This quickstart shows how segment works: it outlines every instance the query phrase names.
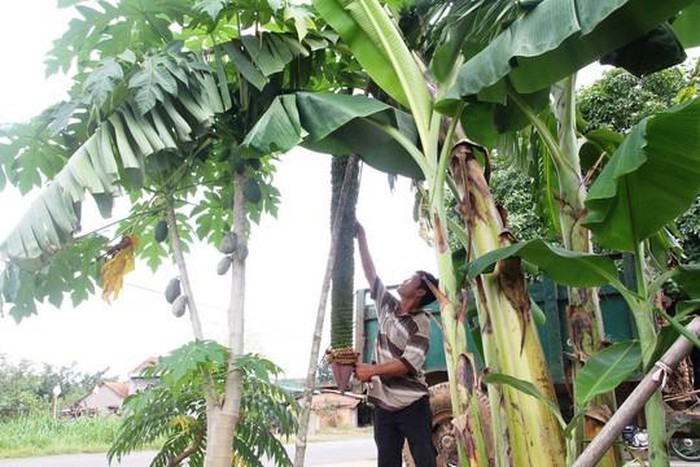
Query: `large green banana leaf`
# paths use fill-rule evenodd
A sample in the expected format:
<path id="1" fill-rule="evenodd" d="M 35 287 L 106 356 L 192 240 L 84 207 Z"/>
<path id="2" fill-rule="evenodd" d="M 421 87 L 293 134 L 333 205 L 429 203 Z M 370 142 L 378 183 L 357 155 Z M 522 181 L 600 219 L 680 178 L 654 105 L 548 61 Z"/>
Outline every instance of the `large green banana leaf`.
<path id="1" fill-rule="evenodd" d="M 68 242 L 79 228 L 81 205 L 87 192 L 94 198 L 103 216 L 109 217 L 113 200 L 120 192 L 120 185 L 127 183 L 138 186 L 143 179 L 145 158 L 160 151 L 175 150 L 179 142 L 191 141 L 193 132 L 201 130 L 197 126 L 208 126 L 213 122 L 215 114 L 226 110 L 223 98 L 212 74 L 199 71 L 196 75 L 200 84 L 180 89 L 176 98 L 169 96 L 163 97 L 163 102 L 142 116 L 133 103 L 125 103 L 111 116 L 100 125 L 93 134 L 74 152 L 65 166 L 48 186 L 40 192 L 17 226 L 0 245 L 0 254 L 27 267 L 39 266 L 44 258 L 53 254 Z"/>
<path id="2" fill-rule="evenodd" d="M 615 280 L 617 276 L 617 270 L 613 260 L 606 256 L 575 252 L 555 246 L 549 245 L 539 238 L 528 241 L 518 243 L 489 252 L 471 262 L 468 268 L 468 276 L 472 278 L 486 272 L 491 272 L 498 262 L 513 256 L 518 257 L 536 266 L 556 283 L 580 287 L 589 287 L 607 284 Z"/>
<path id="3" fill-rule="evenodd" d="M 456 82 L 438 106 L 442 109 L 449 109 L 456 101 L 469 96 L 475 96 L 493 103 L 495 98 L 502 103 L 503 93 L 495 91 L 511 85 L 517 93 L 528 94 L 544 89 L 588 64 L 641 36 L 693 3 L 693 0 L 543 0 L 532 10 L 514 22 L 485 48 L 467 62 L 460 68 Z M 684 21 L 693 20 L 691 14 Z"/>
<path id="4" fill-rule="evenodd" d="M 320 14 L 338 33 L 349 46 L 354 56 L 366 72 L 384 91 L 401 104 L 409 108 L 414 118 L 418 134 L 424 145 L 429 143 L 428 130 L 431 123 L 433 103 L 424 75 L 423 71 L 408 48 L 402 36 L 378 0 L 314 0 L 314 4 Z"/>
<path id="5" fill-rule="evenodd" d="M 688 48 L 700 46 L 700 2 L 696 2 L 682 11 L 673 21 L 672 26 L 678 38 L 686 49 Z"/>
<path id="6" fill-rule="evenodd" d="M 357 154 L 370 165 L 382 171 L 417 178 L 423 177 L 419 167 L 404 148 L 380 127 L 387 127 L 399 131 L 408 142 L 415 144 L 417 139 L 415 127 L 410 116 L 380 101 L 366 97 L 325 93 L 312 93 L 300 92 L 278 97 L 249 133 L 243 144 L 263 153 L 285 152 L 299 145 L 321 152 L 338 155 Z"/>
<path id="7" fill-rule="evenodd" d="M 654 234 L 665 225 L 689 208 L 700 192 L 700 99 L 695 99 L 647 118 L 633 128 L 591 187 L 586 202 L 588 215 L 582 223 L 593 232 L 596 242 L 606 248 L 634 252 L 639 243 Z"/>

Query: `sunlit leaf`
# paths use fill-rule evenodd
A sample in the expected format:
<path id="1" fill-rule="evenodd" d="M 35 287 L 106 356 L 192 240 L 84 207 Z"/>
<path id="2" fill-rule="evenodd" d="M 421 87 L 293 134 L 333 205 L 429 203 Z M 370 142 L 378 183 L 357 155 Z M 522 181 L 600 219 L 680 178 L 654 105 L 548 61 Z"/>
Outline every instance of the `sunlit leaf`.
<path id="1" fill-rule="evenodd" d="M 613 390 L 619 384 L 624 381 L 636 370 L 640 367 L 642 360 L 641 348 L 637 340 L 617 343 L 591 356 L 577 374 L 574 391 L 578 407 L 582 406 L 599 394 L 603 394 Z"/>

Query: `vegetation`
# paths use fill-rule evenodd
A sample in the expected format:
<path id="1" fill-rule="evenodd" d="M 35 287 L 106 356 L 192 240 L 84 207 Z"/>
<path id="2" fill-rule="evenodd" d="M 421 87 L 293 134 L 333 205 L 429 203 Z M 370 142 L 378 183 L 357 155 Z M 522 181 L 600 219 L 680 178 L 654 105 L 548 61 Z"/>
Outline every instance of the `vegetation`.
<path id="1" fill-rule="evenodd" d="M 223 391 L 226 383 L 227 348 L 211 341 L 199 341 L 187 344 L 172 352 L 146 371 L 145 376 L 158 378 L 158 383 L 147 390 L 129 397 L 124 404 L 124 417 L 115 440 L 108 453 L 109 460 L 118 460 L 130 452 L 157 442 L 159 451 L 150 464 L 152 467 L 178 465 L 186 459 L 190 466 L 203 466 L 206 449 L 207 412 L 204 394 L 210 376 L 219 391 Z M 243 374 L 243 397 L 241 405 L 241 418 L 236 427 L 235 437 L 230 448 L 234 454 L 234 465 L 262 466 L 261 459 L 267 457 L 280 467 L 292 465 L 281 442 L 295 432 L 297 408 L 295 399 L 270 380 L 281 372 L 274 364 L 257 356 L 246 355 L 236 359 L 236 364 Z"/>
<path id="2" fill-rule="evenodd" d="M 43 415 L 23 416 L 0 422 L 0 458 L 26 457 L 86 452 L 106 452 L 117 438 L 121 421 L 117 416 L 104 417 L 82 417 L 74 419 L 55 418 L 48 414 Z M 143 445 L 148 449 L 154 448 L 156 443 Z"/>
<path id="3" fill-rule="evenodd" d="M 265 448 L 266 437 L 256 437 L 263 419 L 247 420 L 246 378 L 250 376 L 242 338 L 247 244 L 251 222 L 275 210 L 272 157 L 299 145 L 339 156 L 355 154 L 381 170 L 422 180 L 441 284 L 439 296 L 453 411 L 462 428 L 457 434 L 461 465 L 489 463 L 491 452 L 497 465 L 562 465 L 573 460 L 581 447 L 578 423 L 590 403 L 613 388 L 641 362 L 651 368 L 656 340 L 654 296 L 661 283 L 645 276 L 646 247 L 694 202 L 700 189 L 699 100 L 691 94 L 681 104 L 641 120 L 622 138 L 599 131 L 577 134 L 573 75 L 599 56 L 644 74 L 678 61 L 685 46 L 698 45 L 697 6 L 688 0 L 661 2 L 646 0 L 572 2 L 425 2 L 402 15 L 400 6 L 372 0 L 314 0 L 318 18 L 306 7 L 263 1 L 123 1 L 116 5 L 98 0 L 99 10 L 77 5 L 81 16 L 57 43 L 49 61 L 51 71 L 77 63 L 78 73 L 70 101 L 9 132 L 0 153 L 0 170 L 25 192 L 51 178 L 20 225 L 0 246 L 9 263 L 0 277 L 0 287 L 14 317 L 20 320 L 36 312 L 36 303 L 46 300 L 59 305 L 68 294 L 75 304 L 93 292 L 97 280 L 95 258 L 110 257 L 102 286 L 118 292 L 122 275 L 134 265 L 134 249 L 154 267 L 171 254 L 178 264 L 182 288 L 176 315 L 188 310 L 196 342 L 174 353 L 163 376 L 169 388 L 135 399 L 134 429 L 115 453 L 127 451 L 152 428 L 143 414 L 165 408 L 176 427 L 160 423 L 159 433 L 169 438 L 158 462 L 187 457 L 214 467 L 230 466 L 237 457 L 253 462 Z M 490 191 L 488 153 L 503 136 L 527 127 L 541 139 L 536 148 L 549 183 L 536 197 L 548 199 L 564 249 L 537 238 L 518 243 Z M 578 292 L 570 304 L 569 327 L 583 366 L 575 382 L 576 416 L 571 421 L 562 419 L 533 320 L 523 272 L 525 262 Z M 194 238 L 217 245 L 222 238 L 236 238 L 220 271 L 231 270 L 228 343 L 225 348 L 204 341 L 183 253 Z M 454 264 L 448 229 L 467 253 L 467 279 L 476 298 L 490 403 L 490 424 L 478 409 L 479 378 L 469 377 L 460 274 Z M 634 316 L 641 341 L 603 350 L 593 287 L 610 283 L 625 298 Z M 91 195 L 104 215 L 109 215 L 113 197 L 124 190 L 133 202 L 131 217 L 119 224 L 120 241 L 93 236 L 75 237 L 86 192 Z M 647 405 L 652 465 L 667 465 L 664 417 L 659 393 Z M 613 260 L 592 253 L 592 240 L 598 248 L 635 254 L 638 286 L 633 291 L 621 285 Z M 667 263 L 662 278 L 674 278 L 691 298 L 698 298 L 698 269 Z M 584 177 L 577 137 L 590 141 L 601 172 Z M 461 223 L 447 217 L 448 193 L 456 199 Z M 251 432 L 250 444 L 233 444 L 238 429 Z M 610 369 L 609 360 L 620 363 L 614 378 L 595 368 Z M 656 53 L 659 33 L 668 40 L 663 53 Z M 367 90 L 369 95 L 346 94 L 347 88 Z M 673 318 L 672 327 L 682 333 L 681 323 Z M 491 425 L 492 448 L 484 430 Z M 462 141 L 464 134 L 483 146 Z M 633 61 L 638 56 L 662 60 Z"/>
<path id="4" fill-rule="evenodd" d="M 90 393 L 94 387 L 104 376 L 104 372 L 89 374 L 79 371 L 75 363 L 70 366 L 56 367 L 46 364 L 38 367 L 30 362 L 24 361 L 13 363 L 9 361 L 5 355 L 0 355 L 0 422 L 8 422 L 21 417 L 40 417 L 44 415 L 49 416 L 52 412 L 53 390 L 56 385 L 60 386 L 61 392 L 57 407 L 59 411 L 69 407 L 78 400 Z"/>

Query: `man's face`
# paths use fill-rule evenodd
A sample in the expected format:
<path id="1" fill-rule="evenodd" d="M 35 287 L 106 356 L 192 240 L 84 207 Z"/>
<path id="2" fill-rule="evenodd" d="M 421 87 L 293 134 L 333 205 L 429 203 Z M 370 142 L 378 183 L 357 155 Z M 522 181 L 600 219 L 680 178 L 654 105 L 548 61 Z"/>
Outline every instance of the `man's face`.
<path id="1" fill-rule="evenodd" d="M 422 279 L 417 272 L 403 282 L 399 287 L 397 291 L 400 297 L 405 298 L 411 298 L 415 295 L 423 295 L 425 292 L 422 286 Z"/>

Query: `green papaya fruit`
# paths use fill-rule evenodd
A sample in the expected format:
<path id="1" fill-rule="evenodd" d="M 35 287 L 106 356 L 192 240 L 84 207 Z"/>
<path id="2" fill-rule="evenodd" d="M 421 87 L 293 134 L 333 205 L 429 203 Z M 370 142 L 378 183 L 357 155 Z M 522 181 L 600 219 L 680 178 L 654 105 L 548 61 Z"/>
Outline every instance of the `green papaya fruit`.
<path id="1" fill-rule="evenodd" d="M 244 197 L 251 203 L 255 204 L 261 201 L 262 195 L 261 190 L 257 182 L 253 179 L 246 179 L 243 190 Z"/>
<path id="2" fill-rule="evenodd" d="M 231 266 L 232 262 L 232 258 L 229 256 L 224 256 L 219 262 L 217 266 L 217 272 L 219 275 L 223 275 L 227 273 Z"/>
<path id="3" fill-rule="evenodd" d="M 188 301 L 187 295 L 181 295 L 172 303 L 172 312 L 175 317 L 179 317 L 183 316 L 185 312 L 187 307 Z"/>
<path id="4" fill-rule="evenodd" d="M 164 220 L 160 220 L 155 227 L 154 236 L 155 239 L 159 244 L 167 239 L 169 231 L 167 222 Z"/>
<path id="5" fill-rule="evenodd" d="M 166 301 L 171 304 L 181 295 L 181 289 L 180 282 L 179 278 L 173 278 L 168 284 L 166 288 L 165 295 Z"/>
<path id="6" fill-rule="evenodd" d="M 259 170 L 261 166 L 261 162 L 259 158 L 248 158 L 250 159 L 246 159 L 246 162 L 251 169 L 255 171 Z"/>
<path id="7" fill-rule="evenodd" d="M 248 255 L 248 249 L 246 245 L 242 245 L 239 247 L 239 251 L 237 252 L 238 258 L 242 261 L 246 259 Z"/>
<path id="8" fill-rule="evenodd" d="M 236 250 L 238 242 L 237 234 L 234 232 L 230 232 L 224 236 L 221 241 L 218 247 L 219 251 L 227 255 L 234 253 Z"/>

